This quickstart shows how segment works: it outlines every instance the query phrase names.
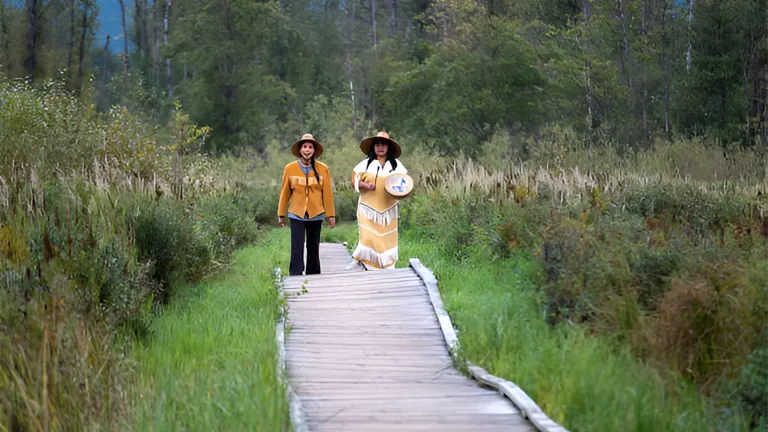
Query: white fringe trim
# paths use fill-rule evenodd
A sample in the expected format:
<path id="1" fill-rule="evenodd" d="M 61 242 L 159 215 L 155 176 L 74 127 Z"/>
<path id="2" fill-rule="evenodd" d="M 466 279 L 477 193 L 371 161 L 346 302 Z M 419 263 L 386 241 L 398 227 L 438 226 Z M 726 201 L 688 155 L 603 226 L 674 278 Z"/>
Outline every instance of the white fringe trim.
<path id="1" fill-rule="evenodd" d="M 360 203 L 358 206 L 358 212 L 367 219 L 379 225 L 385 226 L 390 224 L 399 217 L 398 205 L 396 205 L 387 210 L 380 212 L 364 204 Z"/>
<path id="2" fill-rule="evenodd" d="M 397 246 L 385 252 L 380 254 L 371 248 L 358 244 L 358 245 L 352 255 L 354 259 L 359 260 L 357 261 L 364 260 L 376 264 L 378 267 L 383 268 L 393 265 L 398 259 L 398 248 Z"/>

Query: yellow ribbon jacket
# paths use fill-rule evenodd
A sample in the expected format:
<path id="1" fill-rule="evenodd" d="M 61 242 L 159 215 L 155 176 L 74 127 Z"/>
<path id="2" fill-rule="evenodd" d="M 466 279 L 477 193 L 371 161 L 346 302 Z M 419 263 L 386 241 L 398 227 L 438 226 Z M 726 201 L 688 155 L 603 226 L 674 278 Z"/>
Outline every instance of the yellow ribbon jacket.
<path id="1" fill-rule="evenodd" d="M 328 167 L 322 163 L 315 160 L 315 167 L 319 176 L 319 183 L 316 179 L 314 169 L 305 175 L 297 160 L 286 165 L 284 169 L 278 209 L 278 217 L 286 217 L 286 206 L 290 203 L 289 212 L 301 217 L 307 216 L 312 218 L 324 212 L 328 218 L 335 217 L 335 210 L 331 179 Z"/>

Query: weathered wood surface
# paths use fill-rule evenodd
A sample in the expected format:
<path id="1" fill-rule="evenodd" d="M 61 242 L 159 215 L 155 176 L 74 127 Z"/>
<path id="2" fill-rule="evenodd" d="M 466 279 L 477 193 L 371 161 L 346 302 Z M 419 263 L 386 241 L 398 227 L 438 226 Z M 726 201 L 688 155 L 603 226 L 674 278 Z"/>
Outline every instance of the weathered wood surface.
<path id="1" fill-rule="evenodd" d="M 412 268 L 381 271 L 365 271 L 347 268 L 351 258 L 343 245 L 321 244 L 321 275 L 286 277 L 282 286 L 288 299 L 288 333 L 285 338 L 286 369 L 292 388 L 298 396 L 306 426 L 310 431 L 529 431 L 536 430 L 509 400 L 495 391 L 482 387 L 475 381 L 459 373 L 455 368 L 424 282 Z"/>

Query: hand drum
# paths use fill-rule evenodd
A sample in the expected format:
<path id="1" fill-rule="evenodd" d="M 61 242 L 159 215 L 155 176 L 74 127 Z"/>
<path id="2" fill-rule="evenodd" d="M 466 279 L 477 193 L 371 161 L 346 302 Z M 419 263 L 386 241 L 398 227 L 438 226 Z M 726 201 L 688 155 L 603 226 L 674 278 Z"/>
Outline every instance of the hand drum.
<path id="1" fill-rule="evenodd" d="M 412 178 L 406 174 L 392 174 L 386 178 L 384 186 L 386 191 L 391 195 L 398 198 L 406 197 L 412 192 L 414 185 Z"/>

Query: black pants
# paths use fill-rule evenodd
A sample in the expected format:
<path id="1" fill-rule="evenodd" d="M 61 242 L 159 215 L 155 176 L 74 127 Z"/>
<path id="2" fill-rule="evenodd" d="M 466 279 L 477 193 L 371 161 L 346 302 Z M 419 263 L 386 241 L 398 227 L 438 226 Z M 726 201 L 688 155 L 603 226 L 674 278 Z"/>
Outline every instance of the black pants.
<path id="1" fill-rule="evenodd" d="M 304 253 L 305 233 L 306 235 L 306 247 L 307 251 L 306 268 L 306 275 L 319 274 L 321 270 L 320 265 L 319 250 L 320 236 L 323 220 L 313 221 L 303 221 L 294 219 L 290 219 L 291 235 L 291 256 L 289 272 L 291 276 L 298 275 L 302 275 L 304 271 Z"/>

